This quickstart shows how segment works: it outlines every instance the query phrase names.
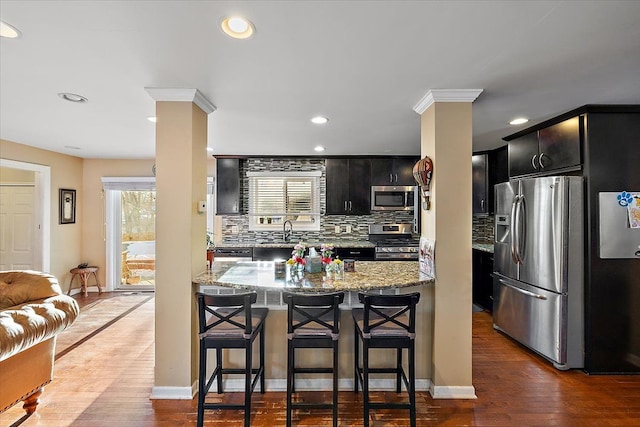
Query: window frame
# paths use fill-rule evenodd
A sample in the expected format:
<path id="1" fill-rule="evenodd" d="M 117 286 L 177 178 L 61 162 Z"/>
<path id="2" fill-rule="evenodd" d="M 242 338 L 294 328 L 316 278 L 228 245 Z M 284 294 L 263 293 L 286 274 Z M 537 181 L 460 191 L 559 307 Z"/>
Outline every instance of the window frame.
<path id="1" fill-rule="evenodd" d="M 250 231 L 266 231 L 283 230 L 283 225 L 285 220 L 291 220 L 294 230 L 305 231 L 320 231 L 320 226 L 321 208 L 320 204 L 321 200 L 320 190 L 322 171 L 317 171 L 301 172 L 247 172 L 249 183 L 248 212 L 248 223 Z M 284 212 L 264 212 L 257 211 L 258 207 L 255 198 L 258 190 L 255 188 L 260 178 L 272 180 L 283 180 L 283 190 L 281 202 L 285 209 L 287 204 L 286 181 L 295 181 L 308 179 L 311 183 L 310 206 L 310 211 L 299 211 L 299 212 L 288 210 Z M 309 221 L 301 221 L 296 219 L 300 217 L 309 217 Z M 263 223 L 259 223 L 261 216 L 263 219 Z M 272 223 L 268 222 L 271 217 Z"/>

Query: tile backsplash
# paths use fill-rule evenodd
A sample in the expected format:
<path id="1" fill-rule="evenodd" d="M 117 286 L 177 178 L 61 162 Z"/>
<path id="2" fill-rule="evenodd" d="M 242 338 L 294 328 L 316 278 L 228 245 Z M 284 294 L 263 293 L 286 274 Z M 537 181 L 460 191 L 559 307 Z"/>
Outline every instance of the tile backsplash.
<path id="1" fill-rule="evenodd" d="M 490 215 L 491 216 L 473 216 L 472 231 L 472 243 L 494 244 L 494 216 Z"/>
<path id="2" fill-rule="evenodd" d="M 359 241 L 366 240 L 368 235 L 368 225 L 376 223 L 413 223 L 413 213 L 403 212 L 377 212 L 370 215 L 353 216 L 345 215 L 322 215 L 320 221 L 320 231 L 299 231 L 293 230 L 291 241 L 348 240 Z M 248 180 L 246 172 L 275 171 L 322 171 L 320 186 L 320 208 L 323 213 L 326 208 L 326 172 L 324 159 L 274 158 L 250 158 L 241 162 L 240 168 L 242 179 L 242 212 L 248 212 Z M 245 242 L 264 243 L 280 242 L 282 238 L 282 233 L 270 231 L 249 231 L 248 216 L 244 215 L 222 215 L 222 243 L 241 243 Z M 352 232 L 348 234 L 344 231 L 349 224 Z M 335 226 L 340 226 L 341 233 L 335 233 Z M 238 230 L 237 234 L 232 231 L 235 226 Z"/>

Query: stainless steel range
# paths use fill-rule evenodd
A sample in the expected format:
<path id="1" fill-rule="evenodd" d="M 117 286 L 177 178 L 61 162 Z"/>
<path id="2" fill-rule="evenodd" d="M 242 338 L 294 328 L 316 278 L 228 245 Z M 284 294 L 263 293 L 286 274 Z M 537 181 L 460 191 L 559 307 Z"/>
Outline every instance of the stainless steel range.
<path id="1" fill-rule="evenodd" d="M 400 224 L 374 224 L 369 226 L 369 235 L 368 240 L 376 244 L 375 251 L 375 260 L 418 260 L 419 246 L 419 240 L 412 236 L 412 224 L 408 223 Z"/>

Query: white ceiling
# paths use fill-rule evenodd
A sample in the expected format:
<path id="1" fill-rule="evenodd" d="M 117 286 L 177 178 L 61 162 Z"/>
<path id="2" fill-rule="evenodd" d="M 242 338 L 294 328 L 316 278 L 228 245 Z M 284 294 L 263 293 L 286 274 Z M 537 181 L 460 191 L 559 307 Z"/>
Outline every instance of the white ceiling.
<path id="1" fill-rule="evenodd" d="M 154 125 L 145 118 L 154 115 L 154 103 L 144 87 L 197 88 L 219 109 L 209 116 L 209 144 L 216 154 L 266 155 L 315 155 L 314 145 L 326 145 L 325 155 L 378 154 L 419 154 L 419 116 L 411 109 L 431 89 L 484 89 L 473 105 L 473 142 L 475 151 L 504 145 L 501 138 L 530 125 L 585 104 L 640 103 L 640 1 L 617 2 L 507 1 L 488 2 L 382 1 L 1 1 L 1 19 L 22 31 L 21 39 L 2 39 L 0 54 L 0 138 L 87 158 L 152 158 L 154 154 Z M 222 34 L 218 22 L 232 14 L 244 15 L 254 23 L 257 32 L 249 41 L 234 40 Z M 88 104 L 79 105 L 60 100 L 58 92 L 73 92 L 89 98 Z M 314 125 L 308 120 L 319 113 L 331 119 L 326 126 Z M 507 123 L 518 115 L 530 117 L 530 123 L 515 127 Z"/>

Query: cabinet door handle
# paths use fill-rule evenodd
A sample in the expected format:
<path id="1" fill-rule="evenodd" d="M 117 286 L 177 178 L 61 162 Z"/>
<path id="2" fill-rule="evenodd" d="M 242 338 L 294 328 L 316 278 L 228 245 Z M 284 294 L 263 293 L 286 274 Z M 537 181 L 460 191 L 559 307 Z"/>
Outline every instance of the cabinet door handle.
<path id="1" fill-rule="evenodd" d="M 537 154 L 533 156 L 531 160 L 531 163 L 534 169 L 537 170 L 538 168 L 536 164 L 536 159 L 538 155 Z"/>
<path id="2" fill-rule="evenodd" d="M 347 202 L 345 199 L 344 204 L 344 211 L 347 211 Z"/>
<path id="3" fill-rule="evenodd" d="M 538 161 L 539 164 L 541 169 L 544 169 L 545 166 L 542 161 L 543 159 L 544 153 L 540 153 L 540 155 Z"/>
<path id="4" fill-rule="evenodd" d="M 398 181 L 398 176 L 399 175 L 395 174 L 395 183 L 399 182 Z"/>
<path id="5" fill-rule="evenodd" d="M 349 211 L 353 210 L 352 209 L 352 203 L 353 202 L 349 201 Z"/>
<path id="6" fill-rule="evenodd" d="M 484 206 L 485 202 L 483 198 L 481 201 L 481 210 L 485 211 L 484 210 Z"/>
<path id="7" fill-rule="evenodd" d="M 390 183 L 393 183 L 393 174 L 390 173 L 389 175 L 390 179 Z"/>

